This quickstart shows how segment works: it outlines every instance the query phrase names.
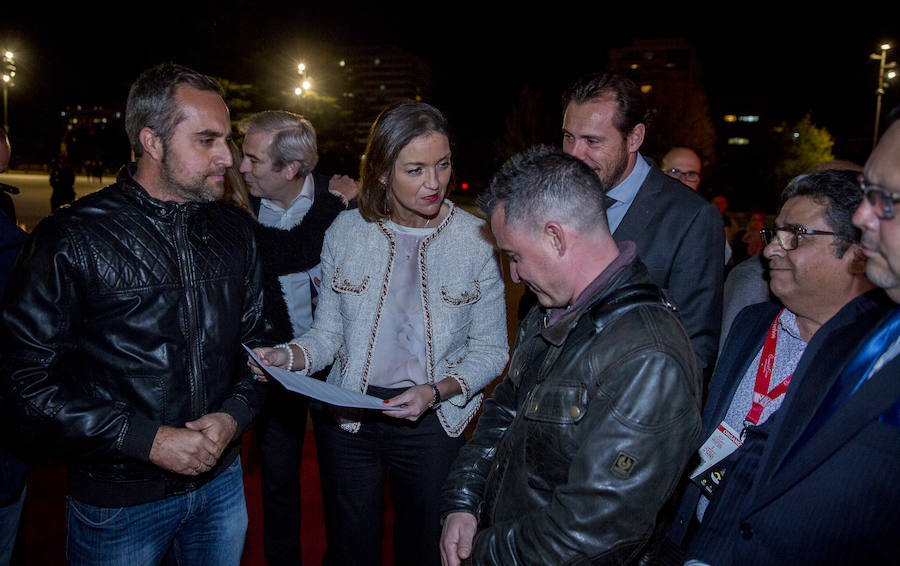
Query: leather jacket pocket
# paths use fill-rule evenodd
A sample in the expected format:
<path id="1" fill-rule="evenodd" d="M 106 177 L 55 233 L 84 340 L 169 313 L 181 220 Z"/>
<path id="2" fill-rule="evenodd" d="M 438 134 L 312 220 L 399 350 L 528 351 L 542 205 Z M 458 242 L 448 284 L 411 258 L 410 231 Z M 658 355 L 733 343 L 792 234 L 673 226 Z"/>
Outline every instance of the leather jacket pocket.
<path id="1" fill-rule="evenodd" d="M 523 408 L 526 427 L 525 451 L 526 465 L 529 472 L 529 485 L 536 489 L 550 490 L 553 486 L 565 483 L 571 458 L 578 448 L 573 427 L 583 419 L 588 407 L 588 389 L 582 382 L 561 380 L 537 385 L 527 397 Z"/>
<path id="2" fill-rule="evenodd" d="M 340 311 L 343 317 L 350 320 L 356 319 L 359 309 L 370 286 L 370 276 L 361 274 L 353 275 L 342 271 L 341 267 L 337 267 L 331 283 L 332 290 L 337 293 L 340 299 Z"/>

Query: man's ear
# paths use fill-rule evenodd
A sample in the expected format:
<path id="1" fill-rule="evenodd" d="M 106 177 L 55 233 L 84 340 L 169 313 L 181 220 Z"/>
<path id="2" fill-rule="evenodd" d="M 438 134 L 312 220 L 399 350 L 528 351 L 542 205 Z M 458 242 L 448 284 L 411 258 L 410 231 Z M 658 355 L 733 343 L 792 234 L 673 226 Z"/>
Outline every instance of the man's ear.
<path id="1" fill-rule="evenodd" d="M 282 171 L 283 176 L 287 180 L 291 180 L 295 178 L 301 166 L 300 161 L 295 160 L 286 164 Z"/>
<path id="2" fill-rule="evenodd" d="M 150 127 L 143 127 L 139 134 L 139 140 L 143 148 L 145 154 L 147 154 L 156 161 L 162 161 L 164 156 L 164 150 L 162 140 Z"/>
<path id="3" fill-rule="evenodd" d="M 550 221 L 545 224 L 543 232 L 549 244 L 555 251 L 560 258 L 565 255 L 567 247 L 566 236 L 565 230 L 562 225 L 554 221 Z"/>
<path id="4" fill-rule="evenodd" d="M 636 153 L 642 145 L 645 135 L 645 126 L 643 123 L 639 123 L 630 131 L 626 137 L 627 148 L 629 153 Z"/>

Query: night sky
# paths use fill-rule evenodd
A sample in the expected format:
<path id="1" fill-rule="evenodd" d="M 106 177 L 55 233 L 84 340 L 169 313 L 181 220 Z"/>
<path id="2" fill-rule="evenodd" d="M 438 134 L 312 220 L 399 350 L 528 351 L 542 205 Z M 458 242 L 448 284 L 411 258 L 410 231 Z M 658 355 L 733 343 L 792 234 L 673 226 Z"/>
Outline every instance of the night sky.
<path id="1" fill-rule="evenodd" d="M 10 97 L 11 134 L 40 144 L 51 117 L 65 106 L 78 104 L 123 108 L 129 85 L 142 69 L 168 59 L 239 82 L 274 83 L 292 80 L 297 59 L 315 60 L 324 47 L 367 43 L 394 44 L 433 63 L 435 103 L 447 112 L 459 144 L 481 145 L 486 151 L 503 130 L 504 118 L 526 84 L 542 93 L 556 114 L 561 91 L 583 73 L 604 68 L 607 48 L 627 45 L 637 38 L 684 37 L 697 46 L 703 65 L 703 78 L 714 116 L 738 106 L 781 120 L 796 120 L 811 111 L 814 122 L 828 128 L 836 140 L 835 153 L 840 153 L 843 140 L 871 136 L 874 115 L 877 63 L 868 57 L 883 40 L 900 40 L 900 11 L 893 2 L 846 2 L 839 11 L 787 9 L 780 3 L 744 2 L 725 10 L 720 3 L 665 4 L 625 3 L 614 9 L 609 2 L 578 3 L 580 8 L 531 10 L 520 2 L 501 9 L 490 2 L 393 3 L 311 2 L 272 3 L 225 0 L 218 2 L 161 2 L 105 4 L 77 3 L 63 9 L 44 8 L 1 8 L 0 45 L 15 50 L 20 73 Z M 886 108 L 899 101 L 900 83 L 885 96 Z"/>

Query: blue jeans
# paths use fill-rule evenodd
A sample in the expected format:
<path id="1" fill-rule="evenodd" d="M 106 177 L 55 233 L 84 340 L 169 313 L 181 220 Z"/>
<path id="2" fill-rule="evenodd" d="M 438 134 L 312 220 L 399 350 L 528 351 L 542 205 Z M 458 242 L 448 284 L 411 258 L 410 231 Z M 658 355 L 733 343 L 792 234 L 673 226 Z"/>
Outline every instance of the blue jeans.
<path id="1" fill-rule="evenodd" d="M 17 501 L 6 506 L 0 508 L 0 566 L 8 566 L 12 556 L 14 548 L 25 496 L 25 489 Z"/>
<path id="2" fill-rule="evenodd" d="M 160 565 L 170 548 L 177 563 L 183 565 L 239 565 L 248 521 L 244 495 L 240 458 L 214 480 L 189 493 L 130 507 L 114 508 L 96 507 L 68 498 L 67 520 L 68 524 L 67 557 L 70 565 L 117 566 Z"/>

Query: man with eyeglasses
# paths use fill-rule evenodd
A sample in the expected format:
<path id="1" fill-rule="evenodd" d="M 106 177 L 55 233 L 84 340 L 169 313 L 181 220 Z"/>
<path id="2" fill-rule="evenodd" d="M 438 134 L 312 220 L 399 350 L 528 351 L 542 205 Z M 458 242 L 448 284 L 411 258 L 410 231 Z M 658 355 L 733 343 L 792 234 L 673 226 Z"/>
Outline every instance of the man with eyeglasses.
<path id="1" fill-rule="evenodd" d="M 864 167 L 864 189 L 852 222 L 861 230 L 860 251 L 866 258 L 866 273 L 871 282 L 885 290 L 865 294 L 844 307 L 817 331 L 796 368 L 789 391 L 776 418 L 750 430 L 736 457 L 725 462 L 729 469 L 687 552 L 687 557 L 708 564 L 895 564 L 900 556 L 900 483 L 900 360 L 896 356 L 900 343 L 900 227 L 892 213 L 900 182 L 900 123 L 895 122 L 886 132 Z M 830 235 L 798 234 L 798 251 L 809 241 L 836 238 Z M 806 222 L 804 228 L 836 231 L 833 226 Z M 794 244 L 792 236 L 780 239 L 789 247 Z"/>
<path id="2" fill-rule="evenodd" d="M 699 451 L 670 534 L 672 539 L 683 546 L 692 539 L 695 532 L 701 538 L 708 527 L 708 506 L 718 495 L 724 479 L 731 480 L 731 459 L 755 458 L 744 444 L 748 438 L 757 439 L 764 424 L 782 405 L 798 364 L 808 344 L 824 324 L 843 308 L 874 287 L 865 276 L 865 258 L 860 251 L 859 233 L 850 220 L 861 200 L 854 171 L 826 170 L 794 178 L 782 194 L 782 205 L 773 227 L 760 230 L 765 247 L 762 253 L 769 264 L 771 292 L 779 302 L 765 302 L 747 307 L 737 316 L 726 338 L 711 382 L 703 417 L 705 442 Z M 859 302 L 870 300 L 864 296 Z"/>
<path id="3" fill-rule="evenodd" d="M 693 190 L 697 191 L 701 181 L 702 163 L 696 152 L 689 148 L 685 147 L 673 147 L 665 154 L 661 160 L 661 168 L 664 173 L 669 176 L 676 179 Z"/>

